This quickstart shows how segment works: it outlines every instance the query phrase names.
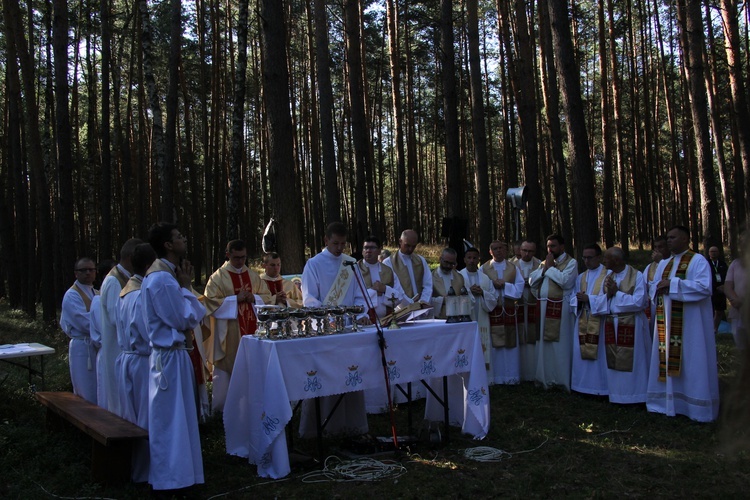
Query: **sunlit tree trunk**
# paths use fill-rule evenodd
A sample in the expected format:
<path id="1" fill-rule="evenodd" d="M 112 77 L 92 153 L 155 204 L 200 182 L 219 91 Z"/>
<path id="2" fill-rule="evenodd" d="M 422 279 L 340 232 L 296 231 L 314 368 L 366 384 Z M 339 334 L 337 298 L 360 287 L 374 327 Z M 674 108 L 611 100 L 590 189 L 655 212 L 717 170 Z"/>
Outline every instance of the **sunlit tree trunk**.
<path id="1" fill-rule="evenodd" d="M 721 236 L 710 140 L 707 99 L 704 74 L 703 53 L 705 43 L 700 2 L 683 0 L 677 0 L 678 27 L 685 34 L 681 39 L 689 89 L 690 101 L 696 150 L 701 201 L 701 212 L 703 224 L 703 241 L 708 245 L 718 244 Z"/>
<path id="2" fill-rule="evenodd" d="M 261 0 L 261 12 L 263 40 L 263 92 L 268 124 L 270 189 L 274 195 L 271 199 L 274 216 L 278 222 L 277 244 L 286 272 L 293 273 L 301 273 L 304 263 L 304 248 L 298 243 L 302 237 L 302 205 L 299 185 L 295 175 L 295 167 L 292 123 L 289 108 L 289 76 L 287 64 L 287 35 L 283 9 L 280 2 L 273 0 Z"/>
<path id="3" fill-rule="evenodd" d="M 487 146 L 487 136 L 485 124 L 485 111 L 479 40 L 478 0 L 468 0 L 466 4 L 467 10 L 467 25 L 472 107 L 472 137 L 474 149 L 475 173 L 477 193 L 477 208 L 479 228 L 478 248 L 484 250 L 489 248 L 492 238 L 492 215 L 490 211 L 490 191 L 488 169 Z"/>
<path id="4" fill-rule="evenodd" d="M 555 66 L 560 83 L 560 88 L 567 119 L 568 141 L 568 154 L 573 174 L 573 190 L 576 194 L 574 225 L 576 254 L 581 254 L 584 245 L 599 240 L 598 219 L 595 197 L 595 189 L 588 137 L 586 127 L 579 77 L 580 72 L 576 63 L 567 9 L 567 2 L 563 0 L 549 0 L 548 4 L 555 59 Z"/>

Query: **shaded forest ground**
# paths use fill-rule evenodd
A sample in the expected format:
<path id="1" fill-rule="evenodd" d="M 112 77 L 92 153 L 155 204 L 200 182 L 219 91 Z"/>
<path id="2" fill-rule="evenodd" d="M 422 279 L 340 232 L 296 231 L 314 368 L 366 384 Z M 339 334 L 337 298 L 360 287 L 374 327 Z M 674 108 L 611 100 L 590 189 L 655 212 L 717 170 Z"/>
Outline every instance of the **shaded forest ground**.
<path id="1" fill-rule="evenodd" d="M 222 421 L 217 417 L 201 426 L 206 483 L 190 492 L 194 498 L 302 497 L 309 498 L 396 497 L 400 498 L 585 497 L 741 497 L 750 489 L 750 454 L 746 451 L 727 453 L 720 436 L 724 424 L 697 424 L 683 417 L 670 418 L 648 413 L 643 405 L 610 405 L 605 399 L 538 388 L 528 383 L 516 386 L 491 386 L 491 421 L 490 433 L 484 441 L 474 441 L 452 432 L 449 445 L 437 449 L 421 443 L 412 453 L 396 457 L 407 470 L 401 477 L 375 481 L 305 483 L 303 475 L 321 468 L 320 464 L 297 465 L 285 481 L 270 481 L 256 477 L 255 468 L 242 459 L 226 455 Z M 129 484 L 106 488 L 89 480 L 90 441 L 77 430 L 47 433 L 43 409 L 34 399 L 23 371 L 0 363 L 0 471 L 0 498 L 98 497 L 134 499 L 150 495 L 148 487 Z M 47 359 L 47 390 L 71 390 L 67 362 L 67 340 L 58 328 L 44 326 L 0 305 L 0 343 L 37 341 L 53 347 L 58 351 Z M 717 345 L 722 398 L 737 375 L 736 355 L 731 336 L 720 335 Z M 464 449 L 487 445 L 512 453 L 498 463 L 481 463 L 465 457 Z M 383 414 L 370 417 L 371 434 L 382 436 L 388 435 L 389 420 Z M 400 434 L 407 434 L 405 404 L 397 408 L 397 426 Z M 303 451 L 314 452 L 314 441 L 295 440 L 295 446 Z M 329 439 L 328 452 L 333 453 L 346 443 Z M 416 402 L 413 411 L 421 416 L 423 402 Z"/>

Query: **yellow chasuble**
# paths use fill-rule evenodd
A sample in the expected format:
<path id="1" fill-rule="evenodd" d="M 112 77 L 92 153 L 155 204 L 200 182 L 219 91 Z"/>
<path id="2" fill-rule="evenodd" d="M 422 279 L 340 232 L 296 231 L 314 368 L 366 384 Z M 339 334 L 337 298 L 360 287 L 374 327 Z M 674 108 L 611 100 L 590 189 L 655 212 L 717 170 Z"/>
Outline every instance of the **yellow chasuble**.
<path id="1" fill-rule="evenodd" d="M 266 273 L 261 273 L 260 278 L 265 281 L 271 295 L 271 299 L 270 304 L 277 305 L 277 300 L 276 293 L 283 290 L 286 294 L 287 298 L 287 307 L 294 308 L 302 308 L 303 306 L 302 294 L 300 289 L 291 281 L 278 276 L 274 278 L 269 277 Z"/>
<path id="2" fill-rule="evenodd" d="M 264 303 L 269 303 L 271 299 L 271 294 L 265 281 L 254 271 L 249 269 L 245 266 L 237 273 L 227 261 L 223 266 L 213 273 L 206 284 L 203 302 L 206 308 L 210 323 L 211 333 L 215 336 L 215 340 L 210 342 L 213 349 L 208 349 L 208 361 L 223 371 L 231 374 L 242 334 L 241 334 L 238 320 L 220 320 L 214 317 L 214 313 L 222 306 L 226 297 L 236 295 L 234 283 L 230 274 L 240 274 L 247 272 L 250 280 L 250 286 L 252 293 L 261 297 Z M 251 303 L 237 304 L 238 316 L 241 312 L 241 308 L 245 309 L 254 316 Z M 252 334 L 256 332 L 241 332 L 245 334 Z"/>

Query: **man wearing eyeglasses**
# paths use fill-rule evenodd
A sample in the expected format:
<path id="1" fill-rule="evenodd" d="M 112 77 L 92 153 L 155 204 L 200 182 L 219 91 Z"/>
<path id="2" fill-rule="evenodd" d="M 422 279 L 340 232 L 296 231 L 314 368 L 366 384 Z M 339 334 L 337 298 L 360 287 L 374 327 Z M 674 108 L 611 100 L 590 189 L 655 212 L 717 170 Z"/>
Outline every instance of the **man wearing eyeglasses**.
<path id="1" fill-rule="evenodd" d="M 96 350 L 91 341 L 90 332 L 90 313 L 92 300 L 99 292 L 93 286 L 96 276 L 96 264 L 92 259 L 85 257 L 78 260 L 74 267 L 76 281 L 66 292 L 63 299 L 60 326 L 70 339 L 69 348 L 69 363 L 73 392 L 90 402 L 97 404 L 97 383 L 95 367 Z"/>

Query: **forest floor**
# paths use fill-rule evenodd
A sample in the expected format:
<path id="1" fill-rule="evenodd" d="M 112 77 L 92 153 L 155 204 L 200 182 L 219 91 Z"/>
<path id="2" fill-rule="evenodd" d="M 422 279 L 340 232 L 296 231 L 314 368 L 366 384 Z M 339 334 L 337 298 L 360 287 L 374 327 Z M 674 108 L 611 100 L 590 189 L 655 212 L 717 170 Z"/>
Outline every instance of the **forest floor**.
<path id="1" fill-rule="evenodd" d="M 403 467 L 402 475 L 374 481 L 331 482 L 318 473 L 324 465 L 313 460 L 294 465 L 291 474 L 283 480 L 261 479 L 246 460 L 226 454 L 223 424 L 219 414 L 200 426 L 206 483 L 186 492 L 189 498 L 386 498 L 608 497 L 693 498 L 745 497 L 750 489 L 750 438 L 729 432 L 726 423 L 700 424 L 683 417 L 670 418 L 647 412 L 644 405 L 613 405 L 603 398 L 540 388 L 531 383 L 490 387 L 491 423 L 488 437 L 477 442 L 452 429 L 450 444 L 440 448 L 419 441 L 410 453 L 378 455 L 378 460 L 393 460 Z M 152 494 L 148 486 L 128 484 L 106 487 L 90 481 L 91 443 L 76 428 L 47 432 L 43 407 L 35 401 L 24 371 L 3 363 L 0 367 L 0 498 L 144 498 Z M 55 348 L 57 353 L 46 358 L 46 391 L 70 391 L 66 338 L 57 326 L 46 326 L 0 304 L 0 343 L 39 342 Z M 738 374 L 738 360 L 730 334 L 717 337 L 720 382 L 723 404 Z M 464 453 L 480 445 L 506 451 L 499 462 L 478 462 Z M 387 415 L 374 415 L 369 418 L 371 435 L 388 436 L 390 424 Z M 326 439 L 327 454 L 345 459 L 346 440 Z M 395 413 L 399 435 L 407 434 L 407 405 L 399 405 Z M 316 441 L 295 439 L 295 448 L 315 456 Z M 412 402 L 418 434 L 424 401 Z"/>

